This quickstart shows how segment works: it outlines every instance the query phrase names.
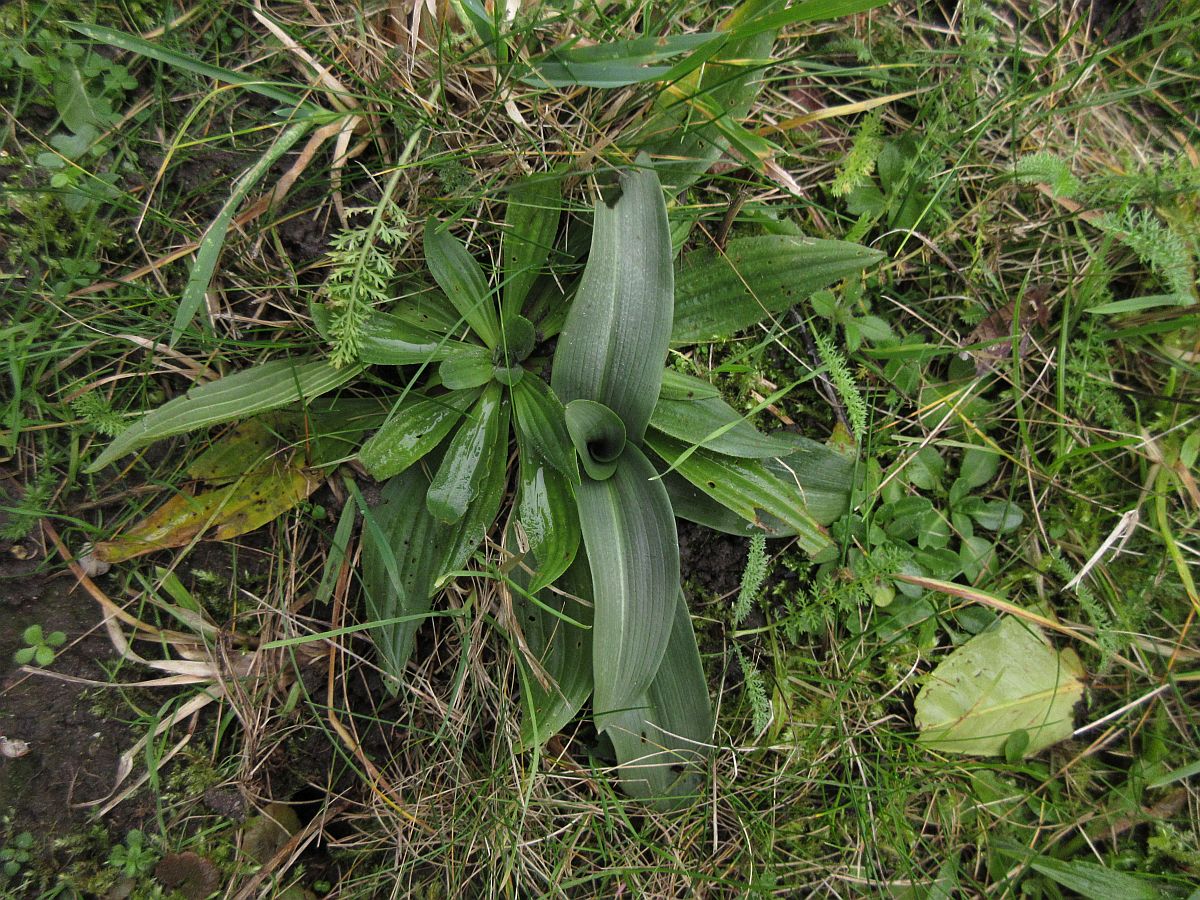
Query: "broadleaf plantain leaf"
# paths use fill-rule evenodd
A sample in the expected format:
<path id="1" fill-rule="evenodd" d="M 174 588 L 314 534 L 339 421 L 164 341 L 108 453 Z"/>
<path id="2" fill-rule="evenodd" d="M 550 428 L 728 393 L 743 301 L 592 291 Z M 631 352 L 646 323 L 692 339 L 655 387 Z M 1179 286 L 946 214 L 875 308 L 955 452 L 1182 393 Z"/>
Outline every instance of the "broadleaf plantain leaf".
<path id="1" fill-rule="evenodd" d="M 522 443 L 522 457 L 528 449 L 534 451 L 572 483 L 579 483 L 579 474 L 575 451 L 567 427 L 563 405 L 544 381 L 531 375 L 514 385 L 511 392 L 518 436 Z"/>
<path id="2" fill-rule="evenodd" d="M 436 518 L 447 523 L 458 522 L 464 515 L 470 502 L 478 493 L 484 453 L 496 444 L 499 427 L 499 414 L 502 398 L 502 388 L 493 382 L 484 391 L 472 409 L 468 421 L 463 423 L 453 437 L 430 485 L 425 504 Z"/>
<path id="3" fill-rule="evenodd" d="M 451 390 L 461 390 L 481 387 L 491 380 L 494 368 L 491 353 L 483 347 L 471 347 L 470 349 L 445 358 L 439 366 L 438 372 L 444 386 Z"/>
<path id="4" fill-rule="evenodd" d="M 554 582 L 570 566 L 578 551 L 581 535 L 573 492 L 570 485 L 562 474 L 538 458 L 522 444 L 519 472 L 519 495 L 516 513 L 536 562 L 536 570 L 529 589 L 536 592 Z"/>
<path id="5" fill-rule="evenodd" d="M 728 338 L 767 317 L 799 303 L 818 290 L 849 277 L 855 277 L 882 258 L 882 253 L 848 242 L 802 238 L 782 234 L 737 238 L 729 241 L 723 254 L 700 250 L 686 256 L 676 282 L 675 311 L 670 343 L 678 346 Z"/>
<path id="6" fill-rule="evenodd" d="M 187 393 L 146 414 L 118 435 L 88 468 L 87 472 L 95 472 L 129 452 L 163 438 L 185 433 L 209 426 L 246 418 L 299 401 L 308 401 L 348 382 L 362 372 L 362 366 L 347 366 L 337 369 L 325 362 L 306 359 L 279 359 L 259 365 L 191 389 Z"/>
<path id="7" fill-rule="evenodd" d="M 1083 668 L 1076 654 L 1069 649 L 1059 652 L 1052 648 L 1039 628 L 1008 614 L 951 652 L 930 674 L 916 697 L 916 723 L 921 733 L 918 741 L 940 751 L 986 755 L 1001 755 L 1011 734 L 1023 730 L 1030 736 L 1024 755 L 1033 754 L 1073 734 L 1074 706 L 1083 699 Z"/>
<path id="8" fill-rule="evenodd" d="M 453 340 L 413 324 L 400 316 L 375 311 L 363 323 L 359 339 L 359 359 L 366 364 L 389 365 L 416 365 L 440 361 L 475 351 L 484 352 L 478 345 Z"/>

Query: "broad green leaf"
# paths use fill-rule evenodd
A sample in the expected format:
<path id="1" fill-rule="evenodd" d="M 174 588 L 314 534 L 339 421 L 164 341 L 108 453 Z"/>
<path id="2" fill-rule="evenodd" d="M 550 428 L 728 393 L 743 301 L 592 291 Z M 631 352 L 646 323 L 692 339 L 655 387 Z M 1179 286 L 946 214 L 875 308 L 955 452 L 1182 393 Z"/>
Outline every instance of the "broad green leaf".
<path id="1" fill-rule="evenodd" d="M 971 448 L 964 451 L 960 471 L 960 477 L 972 488 L 978 488 L 990 484 L 994 479 L 999 468 L 1000 459 L 999 454 L 987 449 L 977 448 Z"/>
<path id="2" fill-rule="evenodd" d="M 111 106 L 102 96 L 89 92 L 85 78 L 76 61 L 66 58 L 60 58 L 57 63 L 58 69 L 54 87 L 55 107 L 68 129 L 75 134 L 81 134 L 88 130 L 103 129 L 112 124 L 113 116 Z"/>
<path id="3" fill-rule="evenodd" d="M 572 483 L 580 481 L 575 450 L 567 430 L 564 407 L 548 386 L 540 378 L 530 375 L 512 387 L 513 408 L 516 418 L 516 430 L 525 454 L 525 448 L 535 450 L 543 459 Z"/>
<path id="4" fill-rule="evenodd" d="M 359 343 L 360 348 L 359 357 L 363 363 L 383 365 L 416 365 L 444 360 L 463 354 L 483 350 L 479 346 L 450 339 L 416 325 L 397 315 L 375 312 L 368 317 L 361 327 Z"/>
<path id="5" fill-rule="evenodd" d="M 531 321 L 523 316 L 514 314 L 501 322 L 502 331 L 500 347 L 497 352 L 498 365 L 514 367 L 518 366 L 531 354 L 536 342 L 536 332 Z"/>
<path id="6" fill-rule="evenodd" d="M 509 442 L 510 408 L 508 398 L 502 396 L 495 414 L 495 426 L 489 430 L 483 452 L 483 459 L 476 475 L 477 489 L 462 518 L 454 528 L 447 545 L 442 572 L 447 573 L 462 569 L 496 521 L 506 493 Z"/>
<path id="7" fill-rule="evenodd" d="M 272 145 L 245 173 L 236 180 L 230 195 L 202 237 L 174 319 L 169 344 L 172 348 L 202 306 L 223 247 L 227 233 L 239 206 L 249 192 L 290 148 L 309 132 L 315 123 L 312 119 L 304 119 L 288 127 Z"/>
<path id="8" fill-rule="evenodd" d="M 280 443 L 277 433 L 271 426 L 267 416 L 250 419 L 236 425 L 219 439 L 215 441 L 190 462 L 186 471 L 190 478 L 215 484 L 233 481 L 246 474 L 262 467 L 268 456 L 280 450 Z"/>
<path id="9" fill-rule="evenodd" d="M 444 386 L 451 390 L 462 390 L 481 387 L 491 380 L 494 367 L 491 353 L 483 347 L 473 347 L 450 356 L 443 360 L 438 368 L 438 372 Z"/>
<path id="10" fill-rule="evenodd" d="M 537 176 L 520 180 L 510 191 L 506 210 L 505 229 L 502 239 L 502 262 L 504 283 L 502 289 L 502 320 L 506 321 L 521 313 L 523 304 L 533 284 L 546 262 L 558 230 L 562 204 L 560 180 L 556 177 Z"/>
<path id="11" fill-rule="evenodd" d="M 661 479 L 667 491 L 675 515 L 679 518 L 725 533 L 740 536 L 749 536 L 762 533 L 772 536 L 789 533 L 788 525 L 761 511 L 758 518 L 764 523 L 764 527 L 760 527 L 712 498 L 674 471 L 666 471 L 666 463 L 659 465 Z"/>
<path id="12" fill-rule="evenodd" d="M 838 18 L 856 14 L 871 10 L 883 5 L 887 0 L 804 0 L 787 8 L 756 15 L 732 30 L 733 36 L 744 37 L 765 32 L 772 32 L 791 25 L 818 20 Z"/>
<path id="13" fill-rule="evenodd" d="M 464 320 L 440 289 L 433 287 L 419 289 L 415 294 L 398 299 L 388 310 L 390 314 L 414 326 L 440 334 L 450 334 L 460 331 Z"/>
<path id="14" fill-rule="evenodd" d="M 308 401 L 351 380 L 361 373 L 361 367 L 350 365 L 337 370 L 325 362 L 302 359 L 282 359 L 265 363 L 195 388 L 142 417 L 115 438 L 86 471 L 95 472 L 129 452 L 160 439 L 235 420 L 246 418 L 299 401 Z"/>
<path id="15" fill-rule="evenodd" d="M 1073 650 L 1055 651 L 1038 628 L 1013 616 L 1006 616 L 950 653 L 929 676 L 916 699 L 916 723 L 921 733 L 918 741 L 940 751 L 986 755 L 1001 755 L 1010 733 L 1023 729 L 1030 734 L 1029 755 L 1072 735 L 1075 705 L 1083 699 L 1082 665 Z"/>
<path id="16" fill-rule="evenodd" d="M 799 486 L 776 477 L 759 461 L 733 458 L 700 450 L 681 460 L 688 447 L 675 439 L 652 431 L 647 437 L 647 445 L 693 485 L 715 500 L 773 536 L 795 534 L 802 549 L 813 556 L 831 545 L 830 537 L 807 509 L 804 493 Z M 782 522 L 787 530 L 780 532 L 772 528 L 774 524 L 764 513 Z"/>
<path id="17" fill-rule="evenodd" d="M 496 348 L 499 338 L 499 324 L 490 289 L 482 269 L 463 244 L 447 231 L 441 229 L 433 218 L 426 221 L 424 232 L 424 252 L 429 270 L 450 301 L 471 328 L 489 348 Z"/>
<path id="18" fill-rule="evenodd" d="M 524 670 L 532 702 L 522 721 L 521 745 L 528 748 L 541 745 L 567 725 L 578 713 L 593 691 L 592 632 L 570 624 L 543 607 L 547 607 L 587 626 L 592 624 L 591 581 L 586 559 L 581 553 L 563 576 L 556 591 L 541 590 L 536 603 L 516 591 L 512 594 L 514 619 L 523 639 L 518 660 Z"/>
<path id="19" fill-rule="evenodd" d="M 1021 508 L 1011 501 L 980 501 L 976 503 L 964 504 L 966 513 L 982 527 L 988 530 L 999 533 L 1005 533 L 1015 530 L 1023 523 L 1024 517 Z"/>
<path id="20" fill-rule="evenodd" d="M 687 255 L 676 280 L 675 313 L 670 341 L 674 346 L 729 338 L 774 313 L 781 312 L 807 298 L 811 293 L 849 277 L 854 277 L 883 257 L 880 252 L 846 242 L 793 237 L 784 234 L 737 238 L 729 241 L 723 254 L 702 250 Z"/>
<path id="21" fill-rule="evenodd" d="M 595 604 L 593 644 L 596 718 L 598 728 L 604 729 L 607 716 L 627 709 L 648 690 L 661 663 L 670 636 L 680 577 L 677 533 L 669 499 L 651 464 L 634 444 L 626 444 L 615 473 L 604 482 L 586 478 L 575 488 L 581 528 L 591 571 Z"/>
<path id="22" fill-rule="evenodd" d="M 797 487 L 804 498 L 806 508 L 811 516 L 822 525 L 830 524 L 847 511 L 856 476 L 856 456 L 804 437 L 788 435 L 793 444 L 793 451 L 786 456 L 763 461 L 767 470 L 785 483 Z"/>
<path id="23" fill-rule="evenodd" d="M 792 441 L 762 434 L 722 399 L 715 397 L 692 400 L 663 400 L 660 395 L 651 420 L 651 428 L 691 445 L 699 446 L 714 453 L 747 458 L 766 458 L 786 455 L 792 451 Z"/>
<path id="24" fill-rule="evenodd" d="M 596 480 L 606 480 L 615 472 L 626 443 L 625 424 L 618 415 L 603 404 L 587 400 L 574 400 L 567 404 L 564 411 L 565 424 L 571 440 L 588 476 Z"/>
<path id="25" fill-rule="evenodd" d="M 288 106 L 301 109 L 306 107 L 302 97 L 264 80 L 258 79 L 244 73 L 218 67 L 130 34 L 96 24 L 75 22 L 62 22 L 65 26 L 97 41 L 125 51 L 137 54 L 224 84 L 237 85 Z"/>
<path id="26" fill-rule="evenodd" d="M 420 399 L 405 405 L 383 425 L 377 433 L 364 444 L 358 455 L 359 460 L 373 477 L 382 481 L 400 473 L 435 449 L 459 420 L 469 405 L 477 399 L 478 392 L 464 390 L 433 398 Z"/>
<path id="27" fill-rule="evenodd" d="M 575 559 L 581 538 L 580 528 L 572 488 L 564 476 L 532 453 L 526 442 L 522 440 L 519 462 L 519 490 L 516 516 L 522 527 L 534 559 L 535 570 L 529 589 L 535 592 L 554 582 Z"/>
<path id="28" fill-rule="evenodd" d="M 670 238 L 661 186 L 653 170 L 645 169 L 620 173 L 620 198 L 611 206 L 602 201 L 596 207 L 590 256 L 557 346 L 551 382 L 556 394 L 566 405 L 577 398 L 601 402 L 622 418 L 630 441 L 640 443 L 659 393 L 672 320 L 673 276 Z"/>
<path id="29" fill-rule="evenodd" d="M 557 87 L 577 85 L 600 88 L 612 88 L 662 79 L 672 72 L 674 67 L 656 64 L 675 56 L 724 39 L 720 33 L 698 33 L 644 38 L 583 47 L 555 48 L 531 63 L 530 72 L 522 76 L 522 80 L 531 85 Z"/>
<path id="30" fill-rule="evenodd" d="M 380 503 L 367 512 L 362 533 L 362 579 L 366 608 L 370 619 L 380 623 L 370 630 L 385 672 L 392 677 L 384 680 L 385 686 L 394 696 L 413 648 L 414 635 L 430 611 L 435 582 L 443 570 L 445 551 L 453 530 L 428 514 L 424 501 L 430 481 L 420 466 L 413 466 L 388 481 L 382 490 Z"/>
<path id="31" fill-rule="evenodd" d="M 431 483 L 425 504 L 433 516 L 446 523 L 458 522 L 464 515 L 470 502 L 478 494 L 480 475 L 485 469 L 481 465 L 486 450 L 496 444 L 502 395 L 500 386 L 492 383 L 484 392 L 472 409 L 468 419 L 455 434 Z"/>
<path id="32" fill-rule="evenodd" d="M 629 708 L 605 719 L 604 729 L 612 741 L 616 752 L 623 786 L 633 796 L 653 801 L 659 809 L 673 809 L 685 804 L 698 793 L 703 779 L 702 767 L 710 754 L 714 728 L 714 720 L 707 684 L 694 633 L 682 591 L 676 590 L 670 637 L 662 662 L 648 691 L 632 702 Z"/>
<path id="33" fill-rule="evenodd" d="M 700 379 L 677 372 L 671 369 L 665 369 L 663 375 L 663 381 L 660 389 L 659 400 L 685 401 L 698 400 L 719 397 L 720 393 L 719 389 L 707 382 Z"/>

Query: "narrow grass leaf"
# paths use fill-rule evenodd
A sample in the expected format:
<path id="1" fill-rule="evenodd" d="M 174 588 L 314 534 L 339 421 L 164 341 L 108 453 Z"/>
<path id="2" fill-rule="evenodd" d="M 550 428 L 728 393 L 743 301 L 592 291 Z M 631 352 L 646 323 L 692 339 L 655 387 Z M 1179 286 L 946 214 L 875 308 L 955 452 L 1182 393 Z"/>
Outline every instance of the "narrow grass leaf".
<path id="1" fill-rule="evenodd" d="M 640 443 L 658 396 L 671 328 L 674 289 L 671 244 L 662 190 L 654 170 L 645 169 L 620 173 L 620 198 L 611 206 L 602 201 L 597 204 L 589 259 L 558 343 L 551 382 L 556 394 L 566 405 L 577 398 L 600 402 L 622 417 L 629 440 Z"/>
<path id="2" fill-rule="evenodd" d="M 199 244 L 194 261 L 175 316 L 168 345 L 173 347 L 202 306 L 226 239 L 226 235 L 238 208 L 246 196 L 268 172 L 277 161 L 313 127 L 313 120 L 304 120 L 289 126 L 263 155 L 235 183 L 230 196 L 206 231 Z"/>
<path id="3" fill-rule="evenodd" d="M 88 472 L 95 472 L 129 452 L 160 439 L 251 416 L 299 401 L 307 401 L 347 383 L 361 373 L 361 366 L 351 366 L 335 369 L 326 362 L 303 359 L 283 359 L 265 363 L 195 388 L 142 417 L 114 439 L 88 468 Z"/>
<path id="4" fill-rule="evenodd" d="M 726 37 L 718 33 L 697 33 L 657 37 L 648 37 L 584 47 L 557 48 L 548 52 L 544 57 L 531 63 L 529 72 L 521 76 L 522 81 L 535 86 L 562 87 L 576 85 L 599 88 L 614 88 L 662 79 L 673 74 L 674 66 L 655 65 L 674 56 L 695 50 Z"/>
<path id="5" fill-rule="evenodd" d="M 595 606 L 594 647 L 595 708 L 598 726 L 603 730 L 607 715 L 628 709 L 649 688 L 660 665 L 670 637 L 680 574 L 678 544 L 674 517 L 667 494 L 650 463 L 635 445 L 626 445 L 614 475 L 603 482 L 585 478 L 576 490 L 581 529 L 591 569 Z"/>
<path id="6" fill-rule="evenodd" d="M 723 254 L 700 250 L 686 256 L 676 281 L 675 314 L 671 336 L 672 345 L 690 344 L 728 338 L 767 317 L 799 303 L 818 290 L 847 278 L 855 277 L 882 258 L 882 253 L 848 242 L 812 239 L 781 235 L 767 235 L 732 239 Z"/>
<path id="7" fill-rule="evenodd" d="M 140 55 L 221 83 L 239 86 L 293 108 L 303 108 L 307 106 L 300 95 L 242 73 L 234 71 L 207 63 L 131 34 L 96 24 L 77 22 L 62 22 L 65 26 L 90 38 L 118 49 Z"/>
<path id="8" fill-rule="evenodd" d="M 426 223 L 424 231 L 424 252 L 429 270 L 452 304 L 471 328 L 489 348 L 495 349 L 499 340 L 499 325 L 489 286 L 482 269 L 463 244 L 431 218 Z"/>

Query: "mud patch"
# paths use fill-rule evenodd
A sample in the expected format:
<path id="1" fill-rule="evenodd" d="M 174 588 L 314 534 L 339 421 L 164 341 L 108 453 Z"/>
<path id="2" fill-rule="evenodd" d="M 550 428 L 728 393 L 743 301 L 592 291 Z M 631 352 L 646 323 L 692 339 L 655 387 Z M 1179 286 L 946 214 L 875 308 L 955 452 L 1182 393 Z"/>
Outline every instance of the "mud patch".
<path id="1" fill-rule="evenodd" d="M 116 659 L 93 601 L 76 589 L 72 576 L 46 574 L 39 549 L 30 542 L 0 542 L 0 734 L 29 744 L 27 755 L 0 761 L 0 814 L 10 815 L 12 832 L 30 831 L 48 839 L 66 834 L 86 820 L 93 808 L 85 804 L 107 795 L 114 784 L 120 754 L 136 739 L 127 725 L 110 715 L 112 700 L 99 694 L 102 689 L 52 676 L 103 682 L 109 680 L 102 664 Z M 29 625 L 40 624 L 44 632 L 62 631 L 68 639 L 50 666 L 35 671 L 15 665 L 13 654 L 24 645 L 22 634 Z M 149 813 L 135 798 L 114 812 L 116 827 L 133 827 Z"/>

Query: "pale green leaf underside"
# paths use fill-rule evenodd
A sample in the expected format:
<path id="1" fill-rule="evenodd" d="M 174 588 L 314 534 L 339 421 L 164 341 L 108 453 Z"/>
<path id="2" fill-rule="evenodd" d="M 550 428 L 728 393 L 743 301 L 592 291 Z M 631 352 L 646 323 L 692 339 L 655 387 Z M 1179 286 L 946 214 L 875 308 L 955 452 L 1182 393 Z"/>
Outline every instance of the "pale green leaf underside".
<path id="1" fill-rule="evenodd" d="M 351 381 L 362 372 L 361 366 L 347 366 L 337 370 L 324 361 L 282 359 L 265 363 L 197 387 L 140 418 L 114 439 L 88 468 L 89 473 L 96 471 L 134 450 L 160 439 L 223 423 L 246 418 L 299 401 L 307 401 Z"/>
<path id="2" fill-rule="evenodd" d="M 930 675 L 916 698 L 916 720 L 921 742 L 942 751 L 983 755 L 1000 755 L 1011 733 L 1022 730 L 1029 734 L 1028 756 L 1072 735 L 1075 706 L 1083 697 L 1082 666 L 1073 651 L 1056 652 L 1037 628 L 1013 616 L 1004 616 L 992 627 L 970 639 L 944 659 Z"/>

